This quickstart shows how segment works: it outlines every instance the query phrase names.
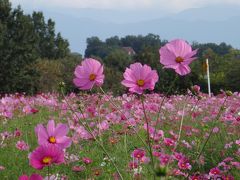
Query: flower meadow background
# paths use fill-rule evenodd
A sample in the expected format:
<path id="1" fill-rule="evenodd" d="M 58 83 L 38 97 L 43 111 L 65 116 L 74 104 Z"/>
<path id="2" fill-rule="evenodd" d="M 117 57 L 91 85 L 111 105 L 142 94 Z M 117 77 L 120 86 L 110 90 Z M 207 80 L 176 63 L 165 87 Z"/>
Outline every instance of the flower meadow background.
<path id="1" fill-rule="evenodd" d="M 240 152 L 239 124 L 240 120 L 240 94 L 229 91 L 223 91 L 219 95 L 210 97 L 202 92 L 199 85 L 192 86 L 185 95 L 175 95 L 155 93 L 153 91 L 161 75 L 147 65 L 136 62 L 126 68 L 121 84 L 127 88 L 129 92 L 120 96 L 114 96 L 110 93 L 106 93 L 101 87 L 104 83 L 105 78 L 103 65 L 97 60 L 92 58 L 86 58 L 75 68 L 73 84 L 80 89 L 82 93 L 72 93 L 65 95 L 65 83 L 59 83 L 59 93 L 41 93 L 34 96 L 29 96 L 22 94 L 5 95 L 1 100 L 1 142 L 0 146 L 1 154 L 0 159 L 1 177 L 7 179 L 125 179 L 238 179 L 240 166 L 239 158 Z M 185 40 L 177 39 L 168 43 L 159 50 L 160 56 L 159 63 L 163 64 L 165 69 L 173 69 L 177 76 L 185 76 L 191 73 L 190 63 L 196 60 L 197 50 L 193 50 Z M 91 91 L 96 88 L 97 94 Z"/>
<path id="2" fill-rule="evenodd" d="M 45 20 L 42 12 L 34 12 L 30 15 L 24 14 L 21 7 L 13 8 L 8 0 L 0 0 L 0 124 L 0 179 L 38 180 L 91 179 L 178 179 L 201 180 L 218 179 L 231 180 L 240 178 L 240 128 L 239 57 L 240 51 L 224 43 L 218 45 L 213 43 L 200 44 L 196 43 L 190 44 L 182 39 L 164 40 L 158 35 L 150 34 L 143 36 L 112 37 L 103 41 L 96 37 L 87 38 L 87 47 L 84 58 L 79 54 L 70 52 L 68 41 L 62 37 L 60 33 L 55 33 L 55 23 L 51 19 Z M 207 94 L 206 71 L 210 67 L 212 94 Z M 209 67 L 205 62 L 206 57 L 210 60 Z"/>

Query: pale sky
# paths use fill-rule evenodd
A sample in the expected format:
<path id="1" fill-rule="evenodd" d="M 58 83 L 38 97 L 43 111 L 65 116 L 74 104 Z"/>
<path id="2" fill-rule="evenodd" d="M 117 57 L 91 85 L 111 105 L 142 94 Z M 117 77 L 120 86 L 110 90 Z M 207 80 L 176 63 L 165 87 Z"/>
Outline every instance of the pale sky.
<path id="1" fill-rule="evenodd" d="M 89 8 L 112 9 L 150 9 L 155 8 L 164 9 L 170 12 L 172 12 L 176 11 L 176 12 L 191 8 L 203 7 L 203 6 L 219 4 L 223 4 L 240 5 L 240 0 L 10 0 L 14 5 L 19 4 L 23 5 L 21 6 L 26 6 L 34 8 L 42 9 L 53 8 L 62 8 L 66 7 L 71 8 Z"/>

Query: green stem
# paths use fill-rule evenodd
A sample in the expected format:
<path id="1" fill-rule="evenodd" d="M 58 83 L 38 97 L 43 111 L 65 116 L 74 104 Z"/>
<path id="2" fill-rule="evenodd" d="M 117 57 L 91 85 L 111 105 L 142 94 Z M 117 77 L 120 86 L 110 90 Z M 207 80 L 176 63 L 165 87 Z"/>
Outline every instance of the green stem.
<path id="1" fill-rule="evenodd" d="M 50 179 L 50 166 L 47 167 L 48 173 L 47 172 L 48 175 L 48 180 Z"/>
<path id="2" fill-rule="evenodd" d="M 168 92 L 167 90 L 166 96 L 165 94 L 160 104 L 157 116 L 156 124 L 156 128 L 154 130 L 154 134 L 153 139 L 155 139 L 156 134 L 156 130 L 160 120 L 160 115 L 162 108 L 162 106 L 165 100 L 169 94 L 170 91 L 174 85 L 177 80 L 178 77 L 176 73 L 175 78 L 176 79 L 174 79 L 169 87 Z"/>
<path id="3" fill-rule="evenodd" d="M 109 101 L 117 110 L 119 112 L 122 114 L 124 114 L 121 110 L 121 108 L 115 104 L 112 100 L 105 92 L 101 87 L 99 87 L 103 94 L 107 97 Z M 138 138 L 139 138 L 145 147 L 148 148 L 148 146 L 141 137 L 138 133 L 134 128 L 135 127 L 131 126 L 133 130 L 136 134 Z M 134 113 L 133 115 L 131 111 L 130 113 L 133 117 L 134 115 Z"/>
<path id="4" fill-rule="evenodd" d="M 173 148 L 172 153 L 170 157 L 171 158 L 173 154 L 176 150 L 180 140 L 182 134 L 183 120 L 184 122 L 185 109 L 187 104 L 187 100 L 188 96 L 187 95 L 185 101 L 182 114 L 181 119 L 180 125 L 179 129 L 178 138 L 175 145 L 174 150 Z M 171 160 L 169 160 L 166 167 L 168 168 L 170 161 Z"/>
<path id="5" fill-rule="evenodd" d="M 195 163 L 197 159 L 198 160 L 202 154 L 204 149 L 205 149 L 205 148 L 207 144 L 210 139 L 210 138 L 213 133 L 214 128 L 216 123 L 219 119 L 221 115 L 221 113 L 223 110 L 224 105 L 227 99 L 227 97 L 226 97 L 221 107 L 220 108 L 218 113 L 213 123 L 213 126 L 209 134 L 209 135 L 206 140 L 199 154 L 195 160 Z"/>
<path id="6" fill-rule="evenodd" d="M 146 114 L 145 107 L 144 103 L 143 96 L 141 96 L 141 101 L 143 109 L 145 120 L 147 127 L 147 142 L 149 149 L 149 150 L 151 161 L 152 167 L 154 172 L 154 160 L 153 156 L 151 143 L 149 131 L 149 121 Z M 155 178 L 155 172 L 154 174 L 154 180 Z"/>
<path id="7" fill-rule="evenodd" d="M 121 180 L 123 180 L 123 178 L 118 168 L 107 151 L 101 143 L 102 142 L 99 142 L 95 135 L 92 133 L 91 129 L 88 124 L 87 122 L 86 125 L 79 119 L 81 119 L 78 115 L 73 109 L 69 103 L 68 102 L 65 96 L 64 97 L 64 93 L 63 95 L 64 99 L 67 104 L 72 112 L 74 113 L 79 120 L 79 121 L 84 128 L 87 129 L 87 130 L 96 142 L 101 148 L 108 157 L 110 161 L 118 173 L 120 177 Z M 81 108 L 79 106 L 79 109 L 84 119 L 86 120 L 86 119 L 83 112 Z"/>

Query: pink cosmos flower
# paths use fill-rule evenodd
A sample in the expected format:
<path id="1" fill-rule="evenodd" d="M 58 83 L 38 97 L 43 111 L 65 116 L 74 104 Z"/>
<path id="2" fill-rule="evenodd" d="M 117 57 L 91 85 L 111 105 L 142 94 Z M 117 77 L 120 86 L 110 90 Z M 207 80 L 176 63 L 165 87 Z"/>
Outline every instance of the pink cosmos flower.
<path id="1" fill-rule="evenodd" d="M 41 170 L 42 169 L 46 166 L 50 166 L 52 164 L 60 164 L 64 162 L 64 154 L 63 150 L 58 147 L 54 145 L 49 144 L 45 144 L 38 147 L 29 155 L 30 164 L 33 168 Z"/>
<path id="2" fill-rule="evenodd" d="M 104 131 L 108 129 L 109 129 L 109 124 L 107 120 L 105 120 L 103 121 L 96 126 L 100 129 L 98 130 Z"/>
<path id="3" fill-rule="evenodd" d="M 238 145 L 240 145 L 240 139 L 239 139 L 234 142 Z"/>
<path id="4" fill-rule="evenodd" d="M 96 60 L 91 58 L 88 58 L 83 61 L 82 60 L 81 67 L 79 64 L 76 68 L 74 73 L 76 77 L 73 81 L 76 86 L 80 88 L 79 89 L 83 90 L 87 90 L 91 89 L 94 85 L 99 86 L 101 86 L 102 85 L 104 80 L 103 67 L 100 63 L 100 62 Z"/>
<path id="5" fill-rule="evenodd" d="M 175 146 L 175 141 L 173 139 L 169 138 L 164 138 L 164 144 L 167 146 Z"/>
<path id="6" fill-rule="evenodd" d="M 131 156 L 135 158 L 140 159 L 144 157 L 146 153 L 145 152 L 144 150 L 140 149 L 136 149 L 132 152 Z"/>
<path id="7" fill-rule="evenodd" d="M 179 153 L 175 152 L 174 154 L 174 158 L 179 161 L 180 160 L 184 158 L 185 158 L 183 154 L 181 153 Z"/>
<path id="8" fill-rule="evenodd" d="M 20 130 L 16 128 L 14 132 L 14 136 L 16 137 L 20 137 L 22 134 Z"/>
<path id="9" fill-rule="evenodd" d="M 43 180 L 43 177 L 41 175 L 37 174 L 33 174 L 29 177 L 26 175 L 24 175 L 20 176 L 18 180 Z"/>
<path id="10" fill-rule="evenodd" d="M 212 168 L 209 173 L 209 175 L 214 176 L 215 175 L 219 175 L 221 172 L 219 168 L 217 167 L 213 168 Z"/>
<path id="11" fill-rule="evenodd" d="M 183 40 L 177 39 L 168 43 L 159 50 L 160 56 L 160 63 L 164 65 L 164 68 L 170 68 L 174 69 L 176 73 L 182 76 L 187 74 L 191 72 L 189 65 L 192 61 L 196 59 L 197 58 L 193 57 L 197 52 L 197 50 L 192 51 L 192 47 L 186 42 Z"/>
<path id="12" fill-rule="evenodd" d="M 82 160 L 86 165 L 91 164 L 93 162 L 92 159 L 91 159 L 87 157 L 83 157 Z"/>
<path id="13" fill-rule="evenodd" d="M 82 172 L 86 169 L 85 168 L 84 166 L 73 166 L 72 169 L 72 171 L 77 172 Z"/>
<path id="14" fill-rule="evenodd" d="M 38 124 L 35 129 L 36 136 L 38 137 L 38 143 L 39 145 L 50 144 L 54 144 L 58 146 L 63 149 L 64 149 L 70 146 L 71 144 L 71 140 L 70 138 L 66 136 L 69 130 L 66 124 L 59 123 L 55 128 L 55 124 L 54 120 L 49 120 L 48 124 L 46 129 L 42 124 Z"/>
<path id="15" fill-rule="evenodd" d="M 22 151 L 27 150 L 29 149 L 29 145 L 23 141 L 18 141 L 16 145 L 16 148 Z"/>
<path id="16" fill-rule="evenodd" d="M 138 168 L 138 163 L 134 161 L 130 161 L 132 162 L 129 162 L 128 166 L 131 170 L 134 169 Z"/>
<path id="17" fill-rule="evenodd" d="M 161 154 L 160 158 L 159 156 L 160 164 L 161 165 L 165 166 L 169 161 L 170 160 L 170 156 L 166 154 Z"/>
<path id="18" fill-rule="evenodd" d="M 129 88 L 129 91 L 132 92 L 139 94 L 142 94 L 144 90 L 148 89 L 149 90 L 153 90 L 156 82 L 158 81 L 158 75 L 156 71 L 157 70 L 153 70 L 147 65 L 143 65 L 140 63 L 135 63 L 130 65 L 130 68 L 126 68 L 126 69 L 123 75 L 124 76 L 124 80 L 120 83 L 123 85 Z"/>
<path id="19" fill-rule="evenodd" d="M 200 86 L 196 85 L 195 85 L 191 87 L 194 92 L 194 93 L 199 94 L 200 90 Z"/>
<path id="20" fill-rule="evenodd" d="M 1 165 L 0 166 L 0 171 L 6 170 L 5 169 L 5 167 Z"/>
<path id="21" fill-rule="evenodd" d="M 143 156 L 140 161 L 141 163 L 148 164 L 150 162 L 150 158 L 145 156 Z"/>
<path id="22" fill-rule="evenodd" d="M 188 161 L 184 159 L 183 159 L 179 161 L 178 164 L 179 169 L 187 170 L 186 169 L 190 170 L 192 167 Z"/>

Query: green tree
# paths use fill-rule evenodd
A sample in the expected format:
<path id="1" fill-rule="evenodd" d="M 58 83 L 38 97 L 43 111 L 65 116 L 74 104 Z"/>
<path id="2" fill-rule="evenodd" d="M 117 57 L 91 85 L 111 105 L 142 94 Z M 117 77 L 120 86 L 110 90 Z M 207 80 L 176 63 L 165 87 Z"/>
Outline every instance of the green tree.
<path id="1" fill-rule="evenodd" d="M 39 75 L 35 67 L 35 63 L 37 59 L 42 58 L 47 58 L 56 59 L 65 57 L 69 53 L 68 44 L 66 40 L 62 38 L 60 34 L 55 35 L 55 25 L 53 21 L 49 20 L 45 23 L 43 14 L 34 12 L 32 16 L 24 14 L 20 6 L 14 9 L 11 8 L 11 3 L 7 0 L 0 0 L 0 69 L 0 93 L 5 93 L 22 92 L 33 93 L 37 92 L 38 88 L 38 81 Z"/>

